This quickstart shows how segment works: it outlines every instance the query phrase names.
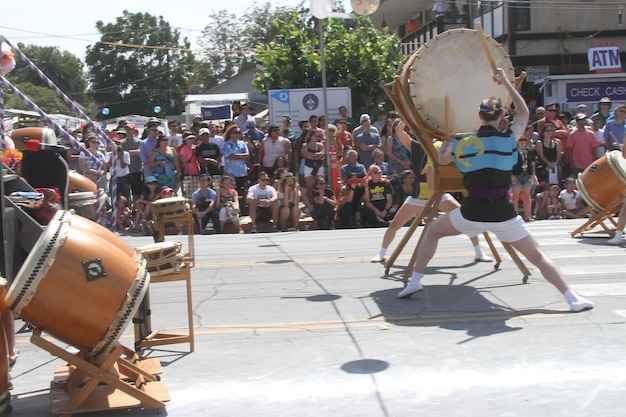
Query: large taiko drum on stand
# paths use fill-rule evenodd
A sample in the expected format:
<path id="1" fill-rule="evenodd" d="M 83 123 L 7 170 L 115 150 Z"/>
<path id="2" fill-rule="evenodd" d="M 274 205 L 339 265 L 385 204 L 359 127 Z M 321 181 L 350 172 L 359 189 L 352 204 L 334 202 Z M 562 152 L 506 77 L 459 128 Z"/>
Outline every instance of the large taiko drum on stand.
<path id="1" fill-rule="evenodd" d="M 88 178 L 81 174 L 75 171 L 68 171 L 69 184 L 68 193 L 83 192 L 92 192 L 95 196 L 97 193 L 97 187 L 95 183 Z"/>
<path id="2" fill-rule="evenodd" d="M 448 134 L 445 130 L 445 97 L 449 98 L 449 129 L 452 134 L 476 131 L 481 124 L 477 114 L 480 103 L 485 97 L 493 96 L 501 98 L 504 107 L 508 108 L 512 99 L 506 88 L 493 82 L 493 71 L 485 53 L 480 34 L 476 30 L 466 29 L 454 29 L 442 33 L 433 38 L 410 56 L 403 65 L 397 74 L 394 92 L 397 110 L 402 113 L 408 124 L 417 118 L 425 128 L 427 136 L 431 138 L 441 138 Z M 504 69 L 509 79 L 515 79 L 514 67 L 503 47 L 491 38 L 487 38 L 487 44 L 497 66 Z"/>
<path id="3" fill-rule="evenodd" d="M 53 129 L 45 127 L 28 127 L 24 128 L 20 128 L 12 130 L 10 136 L 14 142 L 16 149 L 23 150 L 27 150 L 27 146 L 28 140 L 37 140 L 45 144 L 57 145 L 57 138 Z"/>
<path id="4" fill-rule="evenodd" d="M 54 337 L 75 347 L 90 356 L 98 356 L 108 351 L 120 337 L 130 322 L 145 294 L 150 280 L 145 261 L 141 255 L 129 256 L 134 250 L 110 232 L 95 223 L 86 220 L 75 222 L 76 217 L 65 211 L 59 211 L 39 238 L 10 287 L 6 300 L 13 312 L 38 328 Z"/>
<path id="5" fill-rule="evenodd" d="M 12 408 L 10 404 L 11 396 L 9 391 L 10 385 L 10 374 L 9 376 L 11 358 L 15 359 L 16 354 L 15 349 L 15 331 L 13 323 L 13 316 L 4 299 L 0 299 L 0 312 L 2 324 L 0 327 L 0 415 L 3 415 L 11 411 Z M 0 291 L 0 296 L 4 297 L 6 293 L 6 281 L 2 279 Z"/>
<path id="6" fill-rule="evenodd" d="M 595 161 L 582 172 L 578 177 L 576 181 L 577 188 L 585 202 L 594 210 L 599 212 L 614 209 L 624 202 L 626 195 L 626 163 L 620 151 L 615 150 L 606 154 Z"/>

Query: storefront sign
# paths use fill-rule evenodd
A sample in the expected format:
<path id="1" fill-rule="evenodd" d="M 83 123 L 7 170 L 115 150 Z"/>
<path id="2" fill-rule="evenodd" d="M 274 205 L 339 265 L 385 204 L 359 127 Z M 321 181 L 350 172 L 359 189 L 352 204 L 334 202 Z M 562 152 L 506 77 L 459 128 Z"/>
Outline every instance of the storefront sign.
<path id="1" fill-rule="evenodd" d="M 568 102 L 596 102 L 604 97 L 608 97 L 614 101 L 626 101 L 626 76 L 624 80 L 608 82 L 573 83 L 566 83 L 566 96 Z"/>
<path id="2" fill-rule="evenodd" d="M 589 70 L 599 73 L 622 72 L 619 48 L 615 42 L 611 44 L 605 44 L 595 45 L 594 43 L 588 51 L 588 56 Z"/>

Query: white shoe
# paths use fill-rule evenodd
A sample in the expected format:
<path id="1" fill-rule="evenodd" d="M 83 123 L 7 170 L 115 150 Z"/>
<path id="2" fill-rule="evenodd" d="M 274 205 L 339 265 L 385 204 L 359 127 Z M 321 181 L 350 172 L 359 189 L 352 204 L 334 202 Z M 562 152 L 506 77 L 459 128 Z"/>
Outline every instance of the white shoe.
<path id="1" fill-rule="evenodd" d="M 594 303 L 581 297 L 576 301 L 570 304 L 570 311 L 573 312 L 580 312 L 585 310 L 589 310 L 594 308 Z"/>
<path id="2" fill-rule="evenodd" d="M 386 260 L 386 258 L 384 257 L 380 257 L 380 254 L 376 254 L 373 258 L 372 257 L 370 262 L 373 263 L 385 262 Z"/>
<path id="3" fill-rule="evenodd" d="M 611 239 L 610 238 L 607 242 L 607 244 L 614 245 L 621 245 L 622 243 L 622 237 L 617 235 Z"/>
<path id="4" fill-rule="evenodd" d="M 414 294 L 415 294 L 424 290 L 424 288 L 420 281 L 414 280 L 410 280 L 406 287 L 396 296 L 399 298 L 409 298 Z"/>
<path id="5" fill-rule="evenodd" d="M 475 257 L 474 260 L 474 261 L 479 262 L 493 262 L 493 259 L 488 256 L 484 254 L 483 255 Z"/>

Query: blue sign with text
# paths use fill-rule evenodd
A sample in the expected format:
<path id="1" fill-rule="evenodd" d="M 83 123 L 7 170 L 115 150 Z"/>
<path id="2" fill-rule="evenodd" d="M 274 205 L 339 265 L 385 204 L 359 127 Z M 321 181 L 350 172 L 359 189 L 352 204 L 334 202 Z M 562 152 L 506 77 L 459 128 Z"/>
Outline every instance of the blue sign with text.
<path id="1" fill-rule="evenodd" d="M 566 96 L 568 102 L 596 102 L 604 97 L 608 97 L 614 101 L 626 101 L 626 80 L 621 81 L 580 83 L 566 83 Z"/>

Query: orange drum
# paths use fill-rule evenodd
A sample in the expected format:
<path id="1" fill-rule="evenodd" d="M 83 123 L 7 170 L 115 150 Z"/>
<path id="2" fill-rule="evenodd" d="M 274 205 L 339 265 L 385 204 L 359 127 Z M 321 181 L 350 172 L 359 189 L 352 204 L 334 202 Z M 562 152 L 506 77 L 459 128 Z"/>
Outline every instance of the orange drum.
<path id="1" fill-rule="evenodd" d="M 26 128 L 21 128 L 12 130 L 10 136 L 13 141 L 14 141 L 16 149 L 23 150 L 27 150 L 27 142 L 32 139 L 41 141 L 41 143 L 57 145 L 57 138 L 53 129 L 45 127 L 28 127 Z"/>
<path id="2" fill-rule="evenodd" d="M 475 30 L 462 28 L 450 30 L 439 34 L 425 44 L 408 58 L 397 74 L 396 101 L 401 108 L 396 109 L 403 114 L 408 124 L 417 117 L 427 129 L 430 137 L 445 137 L 445 97 L 449 97 L 449 112 L 450 130 L 452 134 L 476 131 L 481 124 L 477 114 L 480 103 L 485 97 L 493 96 L 501 98 L 504 106 L 508 108 L 511 102 L 511 97 L 506 88 L 494 82 L 492 77 L 493 71 L 485 53 L 480 34 Z M 515 79 L 514 67 L 504 48 L 492 38 L 487 38 L 487 43 L 497 66 L 505 70 L 509 79 Z"/>
<path id="3" fill-rule="evenodd" d="M 585 202 L 593 209 L 600 212 L 601 211 L 614 209 L 624 202 L 626 195 L 626 163 L 620 151 L 614 150 L 596 160 L 579 175 L 576 181 L 577 188 Z"/>
<path id="4" fill-rule="evenodd" d="M 9 392 L 10 380 L 10 357 L 15 357 L 14 347 L 15 345 L 15 332 L 13 324 L 13 316 L 11 312 L 8 308 L 4 300 L 4 296 L 6 293 L 5 281 L 0 292 L 1 299 L 0 302 L 0 312 L 2 323 L 0 327 L 0 415 L 10 412 L 12 408 L 10 404 L 11 396 Z"/>
<path id="5" fill-rule="evenodd" d="M 101 355 L 114 345 L 130 322 L 145 294 L 150 280 L 145 261 L 142 256 L 130 257 L 128 252 L 133 250 L 125 244 L 121 248 L 119 240 L 113 233 L 105 230 L 90 231 L 75 225 L 71 217 L 67 220 L 65 211 L 59 211 L 39 238 L 17 275 L 8 292 L 6 301 L 14 313 L 41 330 L 91 356 Z M 103 228 L 93 223 L 93 228 Z"/>
<path id="6" fill-rule="evenodd" d="M 100 239 L 105 240 L 114 245 L 124 252 L 127 256 L 131 258 L 135 256 L 135 250 L 117 235 L 111 232 L 93 221 L 82 216 L 73 214 L 68 211 L 64 211 L 56 218 L 60 221 L 71 223 L 73 228 L 78 228 L 88 233 L 99 235 Z"/>
<path id="7" fill-rule="evenodd" d="M 97 203 L 96 194 L 92 192 L 73 192 L 68 194 L 68 202 L 69 208 L 74 210 L 76 214 L 82 216 L 96 222 L 97 207 Z"/>
<path id="8" fill-rule="evenodd" d="M 96 195 L 97 193 L 97 187 L 95 183 L 88 178 L 81 174 L 75 171 L 69 171 L 68 175 L 69 177 L 69 186 L 68 193 L 81 192 L 90 192 Z"/>

